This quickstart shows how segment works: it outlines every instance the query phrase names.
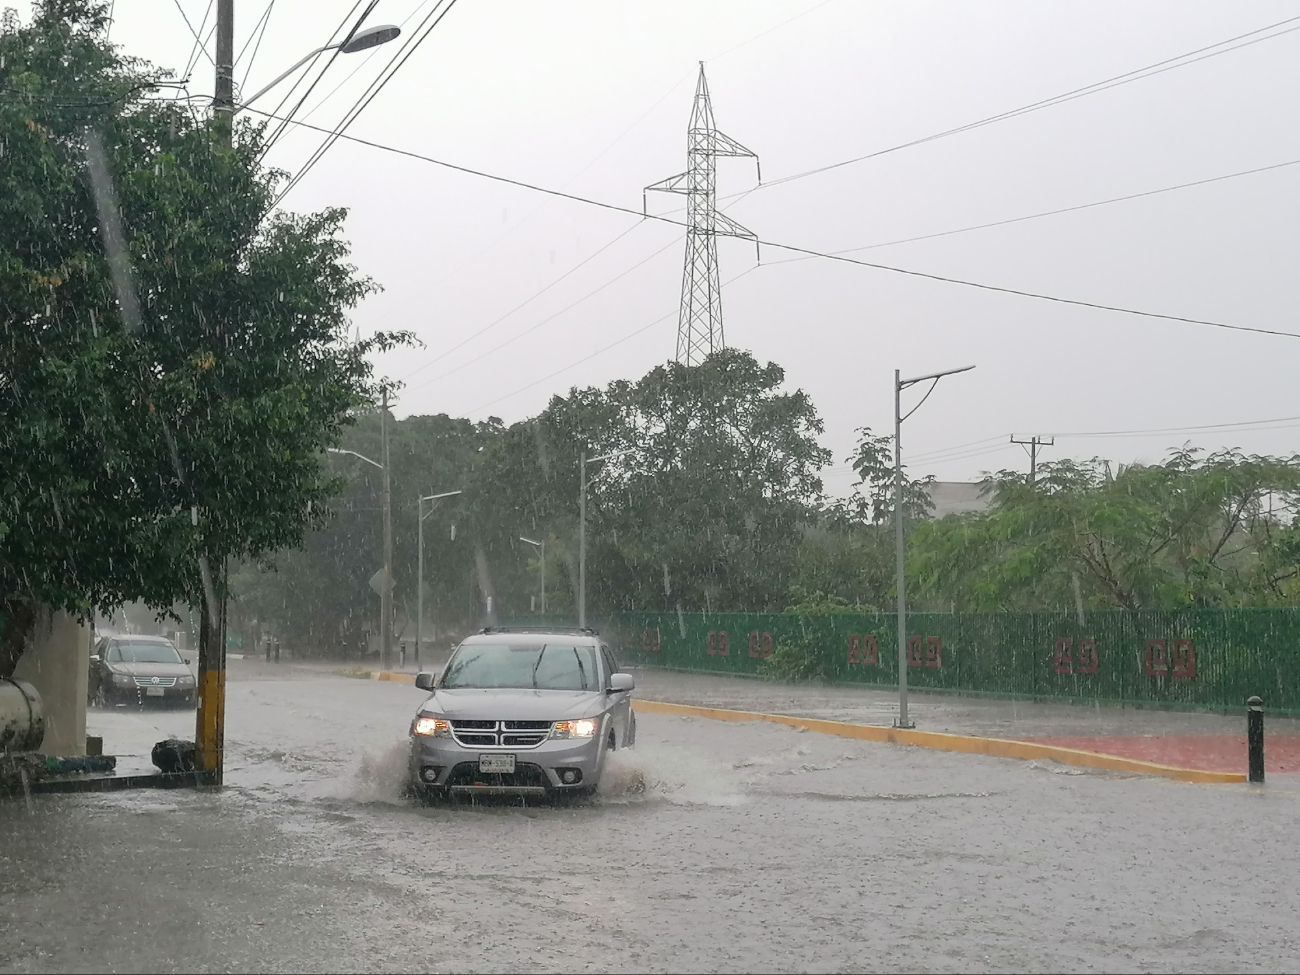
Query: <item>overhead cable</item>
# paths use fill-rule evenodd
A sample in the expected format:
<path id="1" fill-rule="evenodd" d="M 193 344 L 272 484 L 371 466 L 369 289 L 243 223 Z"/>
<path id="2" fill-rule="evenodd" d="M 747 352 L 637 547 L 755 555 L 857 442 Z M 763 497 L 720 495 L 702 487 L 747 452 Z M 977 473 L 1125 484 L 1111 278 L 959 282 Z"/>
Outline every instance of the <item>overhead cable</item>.
<path id="1" fill-rule="evenodd" d="M 840 254 L 759 238 L 756 243 L 767 247 L 897 274 L 991 292 L 1007 294 L 1066 305 L 1089 308 L 1159 320 L 1208 326 L 1227 330 L 1296 338 L 1300 338 L 1300 333 L 1220 322 L 1065 297 L 979 282 L 928 272 L 871 262 Z M 402 156 L 421 160 L 440 167 L 543 193 L 611 211 L 681 227 L 688 225 L 683 221 L 577 195 L 443 161 L 433 157 L 338 132 L 338 137 Z M 329 131 L 306 123 L 294 123 L 321 131 Z"/>
<path id="2" fill-rule="evenodd" d="M 1300 20 L 1299 15 L 1206 46 L 1063 93 L 930 135 L 852 158 L 765 182 L 760 186 L 731 196 L 740 196 L 841 168 L 901 150 L 941 139 L 1070 101 L 1182 67 L 1222 54 L 1289 34 L 1300 29 L 1300 25 L 1270 33 L 1266 33 Z"/>

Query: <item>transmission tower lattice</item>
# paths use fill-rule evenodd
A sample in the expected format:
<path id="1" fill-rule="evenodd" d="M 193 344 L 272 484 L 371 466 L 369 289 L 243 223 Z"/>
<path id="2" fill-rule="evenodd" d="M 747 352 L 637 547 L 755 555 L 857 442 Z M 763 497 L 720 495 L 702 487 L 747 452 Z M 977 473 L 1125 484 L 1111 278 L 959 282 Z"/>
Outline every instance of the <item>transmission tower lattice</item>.
<path id="1" fill-rule="evenodd" d="M 644 190 L 681 194 L 687 197 L 687 235 L 676 350 L 676 360 L 687 365 L 697 364 L 714 351 L 725 347 L 716 238 L 721 235 L 757 241 L 756 235 L 716 209 L 716 160 L 719 156 L 752 157 L 759 168 L 758 155 L 716 129 L 704 68 L 701 61 L 693 109 L 688 130 L 688 168 L 686 172 L 648 186 Z M 761 184 L 761 167 L 757 176 Z"/>

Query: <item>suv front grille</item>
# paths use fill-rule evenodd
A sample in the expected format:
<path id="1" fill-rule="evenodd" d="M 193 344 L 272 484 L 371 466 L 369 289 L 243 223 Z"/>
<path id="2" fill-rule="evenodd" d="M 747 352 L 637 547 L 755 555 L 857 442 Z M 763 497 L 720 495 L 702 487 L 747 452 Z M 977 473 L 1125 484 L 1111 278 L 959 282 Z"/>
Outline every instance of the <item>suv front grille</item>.
<path id="1" fill-rule="evenodd" d="M 552 722 L 529 720 L 525 721 L 515 720 L 493 721 L 452 719 L 451 724 L 454 737 L 459 744 L 468 747 L 498 747 L 529 748 L 538 746 L 548 738 Z"/>
<path id="2" fill-rule="evenodd" d="M 137 687 L 143 688 L 152 686 L 167 687 L 171 687 L 176 684 L 177 678 L 173 676 L 168 677 L 135 677 L 134 680 Z"/>

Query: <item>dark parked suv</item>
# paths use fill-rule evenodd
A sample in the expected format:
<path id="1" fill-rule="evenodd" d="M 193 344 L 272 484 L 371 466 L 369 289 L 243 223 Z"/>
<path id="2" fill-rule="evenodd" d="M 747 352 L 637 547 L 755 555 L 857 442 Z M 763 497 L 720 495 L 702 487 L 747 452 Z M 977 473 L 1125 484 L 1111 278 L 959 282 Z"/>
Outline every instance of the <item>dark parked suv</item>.
<path id="1" fill-rule="evenodd" d="M 144 703 L 148 701 L 194 704 L 196 697 L 196 683 L 187 661 L 183 659 L 172 643 L 164 637 L 132 635 L 104 636 L 97 642 L 91 655 L 88 694 L 91 703 L 103 706 Z"/>

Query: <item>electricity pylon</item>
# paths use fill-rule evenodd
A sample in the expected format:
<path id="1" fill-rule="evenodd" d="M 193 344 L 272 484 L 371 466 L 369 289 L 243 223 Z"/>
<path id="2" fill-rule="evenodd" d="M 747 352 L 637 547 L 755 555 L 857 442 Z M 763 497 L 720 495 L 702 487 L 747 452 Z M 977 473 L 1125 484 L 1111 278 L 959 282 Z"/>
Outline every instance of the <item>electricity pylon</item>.
<path id="1" fill-rule="evenodd" d="M 687 235 L 676 351 L 676 360 L 687 365 L 697 364 L 712 352 L 725 347 L 716 238 L 721 235 L 757 241 L 756 235 L 716 209 L 716 159 L 720 156 L 751 157 L 758 163 L 758 155 L 716 129 L 704 68 L 701 61 L 693 109 L 688 130 L 688 168 L 685 172 L 646 187 L 644 191 L 657 191 L 681 194 L 687 197 Z"/>

